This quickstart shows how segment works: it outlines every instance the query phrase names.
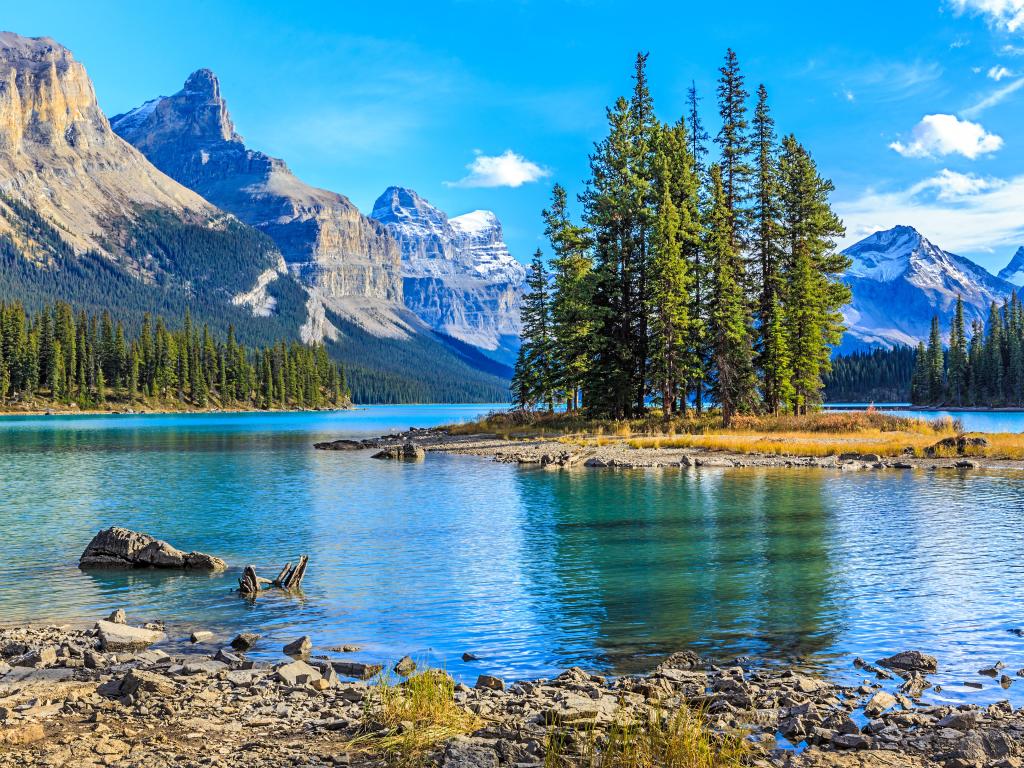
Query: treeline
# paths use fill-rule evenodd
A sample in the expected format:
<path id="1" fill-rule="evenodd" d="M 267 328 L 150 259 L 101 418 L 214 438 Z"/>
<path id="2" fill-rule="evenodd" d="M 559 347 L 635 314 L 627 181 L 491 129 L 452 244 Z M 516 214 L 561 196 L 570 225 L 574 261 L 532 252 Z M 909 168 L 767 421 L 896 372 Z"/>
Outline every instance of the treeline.
<path id="1" fill-rule="evenodd" d="M 59 302 L 30 315 L 20 303 L 0 303 L 0 407 L 40 401 L 94 408 L 112 401 L 128 403 L 169 402 L 195 407 L 312 408 L 347 404 L 349 395 L 344 369 L 330 360 L 324 347 L 281 342 L 272 346 L 251 349 L 236 342 L 233 328 L 229 328 L 226 340 L 215 339 L 208 326 L 195 326 L 187 310 L 181 328 L 170 330 L 162 317 L 144 316 L 138 332 L 129 335 L 121 322 L 114 322 L 109 312 L 89 316 L 83 310 L 76 313 L 68 303 Z"/>
<path id="2" fill-rule="evenodd" d="M 825 402 L 848 402 L 865 403 L 906 402 L 910 397 L 911 382 L 916 362 L 916 350 L 912 347 L 902 345 L 891 349 L 876 349 L 839 356 L 833 358 L 831 371 L 823 377 Z"/>
<path id="3" fill-rule="evenodd" d="M 921 405 L 976 406 L 991 407 L 1024 405 L 1024 306 L 1015 292 L 1002 306 L 991 303 L 987 324 L 978 319 L 972 323 L 969 334 L 965 324 L 962 300 L 959 296 L 950 326 L 948 350 L 944 350 L 938 317 L 933 317 L 928 344 L 919 343 L 911 388 L 911 402 Z"/>
<path id="4" fill-rule="evenodd" d="M 730 49 L 720 70 L 717 93 L 721 126 L 715 138 L 717 162 L 709 162 L 709 136 L 700 118 L 700 97 L 691 85 L 685 114 L 669 125 L 656 117 L 646 73 L 647 55 L 637 55 L 631 98 L 620 98 L 608 112 L 609 131 L 590 157 L 590 177 L 580 199 L 584 214 L 579 224 L 570 217 L 565 189 L 556 185 L 550 208 L 542 212 L 553 255 L 549 262 L 538 250 L 531 265 L 522 312 L 523 342 L 512 385 L 514 399 L 524 407 L 564 401 L 570 409 L 583 405 L 592 415 L 626 419 L 643 414 L 652 399 L 669 416 L 710 400 L 720 406 L 727 425 L 737 412 L 804 413 L 822 401 L 822 376 L 829 370 L 831 350 L 843 333 L 840 309 L 850 298 L 849 290 L 837 279 L 850 262 L 835 250 L 835 241 L 845 230 L 827 202 L 834 186 L 820 176 L 809 152 L 790 134 L 779 142 L 764 85 L 758 88 L 752 119 L 748 115 L 748 95 L 736 56 Z"/>

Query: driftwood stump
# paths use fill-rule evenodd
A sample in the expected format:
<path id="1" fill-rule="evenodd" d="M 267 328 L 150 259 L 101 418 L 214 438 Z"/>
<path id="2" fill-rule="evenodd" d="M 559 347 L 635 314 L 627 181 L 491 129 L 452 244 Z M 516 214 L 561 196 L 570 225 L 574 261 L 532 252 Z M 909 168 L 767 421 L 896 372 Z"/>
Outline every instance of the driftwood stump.
<path id="1" fill-rule="evenodd" d="M 295 566 L 288 562 L 281 570 L 276 578 L 272 580 L 260 577 L 256 574 L 254 566 L 246 566 L 239 584 L 238 592 L 245 597 L 256 597 L 261 590 L 270 586 L 289 592 L 294 592 L 299 590 L 307 568 L 308 556 L 302 555 Z"/>

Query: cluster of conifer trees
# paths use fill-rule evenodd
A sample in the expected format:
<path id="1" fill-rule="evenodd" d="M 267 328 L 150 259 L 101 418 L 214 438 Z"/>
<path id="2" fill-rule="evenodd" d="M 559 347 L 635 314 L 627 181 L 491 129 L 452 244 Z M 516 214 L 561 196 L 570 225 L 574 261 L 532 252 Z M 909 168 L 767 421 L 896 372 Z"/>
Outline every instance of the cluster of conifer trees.
<path id="1" fill-rule="evenodd" d="M 910 398 L 910 386 L 916 361 L 916 353 L 913 347 L 901 345 L 890 349 L 879 348 L 833 357 L 832 370 L 824 378 L 825 387 L 824 392 L 826 402 L 869 403 L 885 403 L 904 402 Z"/>
<path id="2" fill-rule="evenodd" d="M 1024 306 L 1015 292 L 1001 307 L 994 303 L 990 307 L 987 324 L 975 319 L 968 334 L 965 322 L 962 299 L 958 297 L 950 328 L 948 349 L 944 349 L 938 317 L 933 317 L 928 345 L 919 342 L 911 387 L 911 402 L 922 405 L 976 406 L 992 407 L 1024 405 Z"/>
<path id="3" fill-rule="evenodd" d="M 345 404 L 349 398 L 344 369 L 330 360 L 324 347 L 280 342 L 270 347 L 250 348 L 237 344 L 232 327 L 223 341 L 214 338 L 208 327 L 197 328 L 186 310 L 183 327 L 171 331 L 162 318 L 145 315 L 136 333 L 129 338 L 122 323 L 113 321 L 108 311 L 99 316 L 74 311 L 68 303 L 56 303 L 30 316 L 19 303 L 0 304 L 0 409 L 19 402 L 77 403 L 80 407 L 97 407 L 110 400 L 128 403 L 151 401 L 182 403 L 193 407 L 310 408 Z"/>
<path id="4" fill-rule="evenodd" d="M 524 407 L 564 401 L 570 409 L 583 405 L 594 416 L 626 418 L 642 415 L 652 398 L 668 416 L 709 400 L 720 405 L 726 424 L 739 412 L 805 412 L 821 401 L 822 375 L 829 370 L 831 346 L 838 343 L 843 330 L 840 308 L 849 300 L 849 290 L 837 279 L 850 262 L 835 250 L 835 239 L 845 231 L 827 202 L 834 186 L 820 176 L 809 152 L 791 134 L 778 141 L 765 87 L 759 86 L 752 120 L 748 118 L 748 95 L 736 56 L 730 49 L 720 70 L 717 92 L 721 127 L 715 139 L 720 157 L 712 164 L 695 85 L 690 88 L 686 114 L 670 125 L 656 118 L 646 71 L 647 55 L 637 55 L 632 96 L 620 98 L 608 112 L 609 131 L 590 157 L 591 176 L 581 197 L 584 218 L 579 225 L 570 218 L 566 190 L 556 185 L 550 208 L 543 213 L 553 256 L 548 263 L 539 250 L 532 261 L 522 312 L 523 342 L 512 385 L 514 399 Z"/>

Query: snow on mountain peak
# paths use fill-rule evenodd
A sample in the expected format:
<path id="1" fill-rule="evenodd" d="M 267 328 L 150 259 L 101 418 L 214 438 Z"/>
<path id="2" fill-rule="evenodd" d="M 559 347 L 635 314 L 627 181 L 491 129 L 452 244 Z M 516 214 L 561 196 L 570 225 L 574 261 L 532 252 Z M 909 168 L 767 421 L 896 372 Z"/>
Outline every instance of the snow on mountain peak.
<path id="1" fill-rule="evenodd" d="M 1024 246 L 1021 246 L 1016 252 L 1008 264 L 998 274 L 999 277 L 1019 287 L 1024 286 Z"/>
<path id="2" fill-rule="evenodd" d="M 500 224 L 495 214 L 487 210 L 475 210 L 449 219 L 449 224 L 455 229 L 465 234 L 473 235 L 483 233 L 496 228 L 500 231 Z"/>

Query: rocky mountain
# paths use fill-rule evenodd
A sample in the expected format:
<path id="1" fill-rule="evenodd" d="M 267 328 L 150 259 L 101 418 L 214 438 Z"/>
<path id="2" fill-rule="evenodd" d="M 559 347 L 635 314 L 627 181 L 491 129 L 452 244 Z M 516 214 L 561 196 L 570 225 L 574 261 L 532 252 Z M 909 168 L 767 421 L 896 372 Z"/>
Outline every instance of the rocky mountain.
<path id="1" fill-rule="evenodd" d="M 383 223 L 399 243 L 401 251 L 401 270 L 405 305 L 432 328 L 483 350 L 499 361 L 511 364 L 518 348 L 520 327 L 519 314 L 526 272 L 522 264 L 512 257 L 503 239 L 501 224 L 492 212 L 479 210 L 449 219 L 446 214 L 411 190 L 399 187 L 389 187 L 376 201 L 370 217 Z"/>
<path id="2" fill-rule="evenodd" d="M 991 302 L 1001 303 L 1016 287 L 1001 277 L 996 277 L 970 260 L 945 251 L 930 242 L 912 227 L 898 226 L 889 230 L 877 232 L 845 250 L 853 262 L 843 279 L 851 288 L 854 300 L 842 310 L 849 329 L 838 351 L 844 353 L 868 347 L 891 347 L 897 345 L 913 345 L 928 338 L 932 316 L 939 316 L 944 336 L 947 332 L 958 294 L 963 298 L 968 326 L 974 319 L 986 320 Z"/>
<path id="3" fill-rule="evenodd" d="M 415 331 L 401 310 L 402 288 L 398 247 L 381 225 L 367 218 L 343 195 L 307 185 L 293 174 L 284 161 L 249 148 L 236 131 L 216 75 L 206 68 L 190 74 L 182 89 L 171 96 L 157 98 L 110 120 L 115 131 L 145 154 L 156 167 L 211 202 L 272 237 L 290 269 L 309 290 L 309 318 L 302 335 L 310 341 L 338 335 L 326 317 L 329 312 L 351 319 L 376 335 L 404 337 Z M 258 285 L 254 294 L 244 297 L 257 312 L 266 306 Z"/>
<path id="4" fill-rule="evenodd" d="M 998 277 L 1019 287 L 1024 285 L 1024 246 L 1021 246 L 1016 252 L 1008 264 L 998 273 Z"/>
<path id="5" fill-rule="evenodd" d="M 225 310 L 215 319 L 226 323 L 244 319 L 242 310 L 232 311 L 231 298 L 252 288 L 260 275 L 284 268 L 274 244 L 158 170 L 144 156 L 115 133 L 97 103 L 93 85 L 84 68 L 68 50 L 50 38 L 28 38 L 6 31 L 0 34 L 0 277 L 0 299 L 14 298 L 32 306 L 61 297 L 85 308 L 120 307 L 126 316 L 149 308 L 175 317 L 186 303 Z"/>

